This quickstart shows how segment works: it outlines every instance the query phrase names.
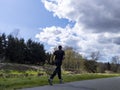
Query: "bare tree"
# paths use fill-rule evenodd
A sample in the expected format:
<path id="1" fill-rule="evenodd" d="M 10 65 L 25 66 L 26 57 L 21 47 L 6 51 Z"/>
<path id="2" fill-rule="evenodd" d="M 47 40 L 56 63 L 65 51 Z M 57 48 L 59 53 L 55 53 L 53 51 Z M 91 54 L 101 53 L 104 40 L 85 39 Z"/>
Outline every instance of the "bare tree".
<path id="1" fill-rule="evenodd" d="M 119 56 L 115 56 L 113 57 L 112 58 L 112 63 L 111 68 L 113 72 L 117 72 L 120 71 L 119 68 L 120 70 L 120 57 Z"/>
<path id="2" fill-rule="evenodd" d="M 18 29 L 14 29 L 10 34 L 15 37 L 19 37 L 20 35 L 20 30 Z"/>
<path id="3" fill-rule="evenodd" d="M 92 52 L 90 56 L 91 56 L 92 60 L 96 60 L 95 61 L 99 59 L 100 55 L 100 52 L 98 51 L 96 52 Z"/>
<path id="4" fill-rule="evenodd" d="M 115 56 L 113 57 L 112 58 L 112 63 L 116 64 L 120 64 L 120 57 L 119 56 Z"/>

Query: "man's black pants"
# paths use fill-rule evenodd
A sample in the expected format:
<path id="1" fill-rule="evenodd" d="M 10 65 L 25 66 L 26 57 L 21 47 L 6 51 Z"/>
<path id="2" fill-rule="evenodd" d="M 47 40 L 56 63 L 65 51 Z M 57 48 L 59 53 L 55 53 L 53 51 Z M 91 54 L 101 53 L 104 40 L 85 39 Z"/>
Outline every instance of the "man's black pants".
<path id="1" fill-rule="evenodd" d="M 62 63 L 61 62 L 57 62 L 55 63 L 56 67 L 56 68 L 53 73 L 50 77 L 50 79 L 53 79 L 56 75 L 57 74 L 58 74 L 58 78 L 61 79 L 62 79 L 61 74 L 61 67 Z"/>

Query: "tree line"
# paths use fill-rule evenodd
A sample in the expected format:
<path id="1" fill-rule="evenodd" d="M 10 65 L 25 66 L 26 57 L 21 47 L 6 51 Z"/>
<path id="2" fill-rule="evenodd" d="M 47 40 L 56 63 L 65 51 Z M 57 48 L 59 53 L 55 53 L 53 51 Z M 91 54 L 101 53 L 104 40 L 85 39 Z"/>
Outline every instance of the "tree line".
<path id="1" fill-rule="evenodd" d="M 66 47 L 64 48 L 65 52 L 65 58 L 63 62 L 63 66 L 62 66 L 64 70 L 69 71 L 71 71 L 73 73 L 107 73 L 105 72 L 110 73 L 120 73 L 120 65 L 119 58 L 117 56 L 113 57 L 111 61 L 109 62 L 103 63 L 105 62 L 100 62 L 96 61 L 98 60 L 100 56 L 98 55 L 101 53 L 97 52 L 92 52 L 91 55 L 91 59 L 89 59 L 89 60 L 85 58 L 80 54 L 75 51 L 72 47 Z M 50 64 L 53 64 L 53 60 L 48 59 L 50 60 L 46 61 Z M 50 57 L 52 55 L 49 55 L 49 59 Z"/>
<path id="2" fill-rule="evenodd" d="M 2 61 L 7 62 L 15 63 L 30 64 L 44 64 L 46 59 L 46 55 L 45 50 L 43 44 L 41 44 L 38 42 L 33 41 L 30 39 L 29 38 L 26 42 L 23 38 L 20 38 L 20 39 L 11 35 L 6 36 L 4 33 L 0 35 L 0 62 L 4 62 Z"/>
<path id="3" fill-rule="evenodd" d="M 80 73 L 84 72 L 82 73 L 86 72 L 89 73 L 87 72 L 92 73 L 107 73 L 105 72 L 110 73 L 120 73 L 120 60 L 119 56 L 113 56 L 111 60 L 108 61 L 110 62 L 98 62 L 98 60 L 100 57 L 100 52 L 91 52 L 91 59 L 89 59 L 89 60 L 85 58 L 81 55 L 77 53 L 77 52 L 72 49 L 66 49 L 67 54 L 67 58 L 65 59 L 65 63 L 63 63 L 65 68 L 67 69 L 69 68 L 73 70 L 73 71 L 82 72 Z M 73 65 L 68 65 L 71 63 Z"/>
<path id="4" fill-rule="evenodd" d="M 33 41 L 30 39 L 29 38 L 26 42 L 23 38 L 18 38 L 11 35 L 6 36 L 5 34 L 1 34 L 0 37 L 0 62 L 21 63 L 19 64 L 33 64 L 37 65 L 52 64 L 55 62 L 52 60 L 51 59 L 52 54 L 50 53 L 46 53 L 45 48 L 44 50 L 44 45 L 38 42 Z M 89 60 L 85 58 L 80 54 L 75 51 L 74 51 L 72 47 L 66 47 L 64 48 L 65 52 L 65 60 L 63 62 L 63 66 L 64 70 L 71 71 L 77 73 L 83 73 L 87 72 L 92 73 L 103 73 L 107 71 L 112 72 L 120 72 L 120 61 L 118 56 L 113 57 L 111 62 L 105 63 L 101 62 L 97 62 L 97 60 L 99 57 L 99 52 L 95 52 L 91 53 L 91 59 Z"/>

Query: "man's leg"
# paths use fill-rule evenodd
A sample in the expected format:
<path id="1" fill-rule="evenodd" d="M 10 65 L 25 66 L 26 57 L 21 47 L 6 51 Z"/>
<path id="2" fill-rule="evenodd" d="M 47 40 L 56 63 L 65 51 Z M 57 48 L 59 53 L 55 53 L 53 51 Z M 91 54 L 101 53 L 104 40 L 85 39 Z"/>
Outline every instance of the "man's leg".
<path id="1" fill-rule="evenodd" d="M 53 73 L 50 77 L 50 79 L 53 79 L 58 72 L 59 67 L 57 66 Z"/>
<path id="2" fill-rule="evenodd" d="M 61 74 L 61 66 L 59 66 L 58 73 L 58 77 L 60 81 L 59 81 L 61 85 L 63 82 Z"/>
<path id="3" fill-rule="evenodd" d="M 59 67 L 57 65 L 56 68 L 53 73 L 48 80 L 49 84 L 52 85 L 52 83 L 53 79 L 58 72 Z"/>
<path id="4" fill-rule="evenodd" d="M 58 78 L 61 79 L 62 79 L 61 76 L 61 66 L 59 66 L 58 69 Z"/>
<path id="5" fill-rule="evenodd" d="M 53 82 L 52 84 L 53 80 L 49 78 L 48 81 L 50 85 L 53 85 Z"/>

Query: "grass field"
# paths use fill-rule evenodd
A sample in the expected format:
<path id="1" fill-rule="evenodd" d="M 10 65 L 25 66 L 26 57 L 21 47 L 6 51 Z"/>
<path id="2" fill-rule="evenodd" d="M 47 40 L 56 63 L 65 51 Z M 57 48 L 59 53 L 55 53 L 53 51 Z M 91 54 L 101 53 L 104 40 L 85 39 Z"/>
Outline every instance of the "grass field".
<path id="1" fill-rule="evenodd" d="M 48 76 L 43 76 L 37 77 L 39 76 L 30 76 L 32 77 L 28 76 L 30 77 L 25 77 L 11 78 L 0 78 L 0 90 L 16 90 L 22 88 L 32 87 L 39 86 L 48 85 L 47 79 L 48 81 Z M 94 79 L 101 78 L 116 77 L 120 76 L 120 74 L 78 74 L 74 75 L 64 75 L 63 78 L 65 83 L 68 82 L 78 81 L 83 80 Z M 57 83 L 58 83 L 58 81 L 57 76 L 54 80 L 54 84 Z"/>

